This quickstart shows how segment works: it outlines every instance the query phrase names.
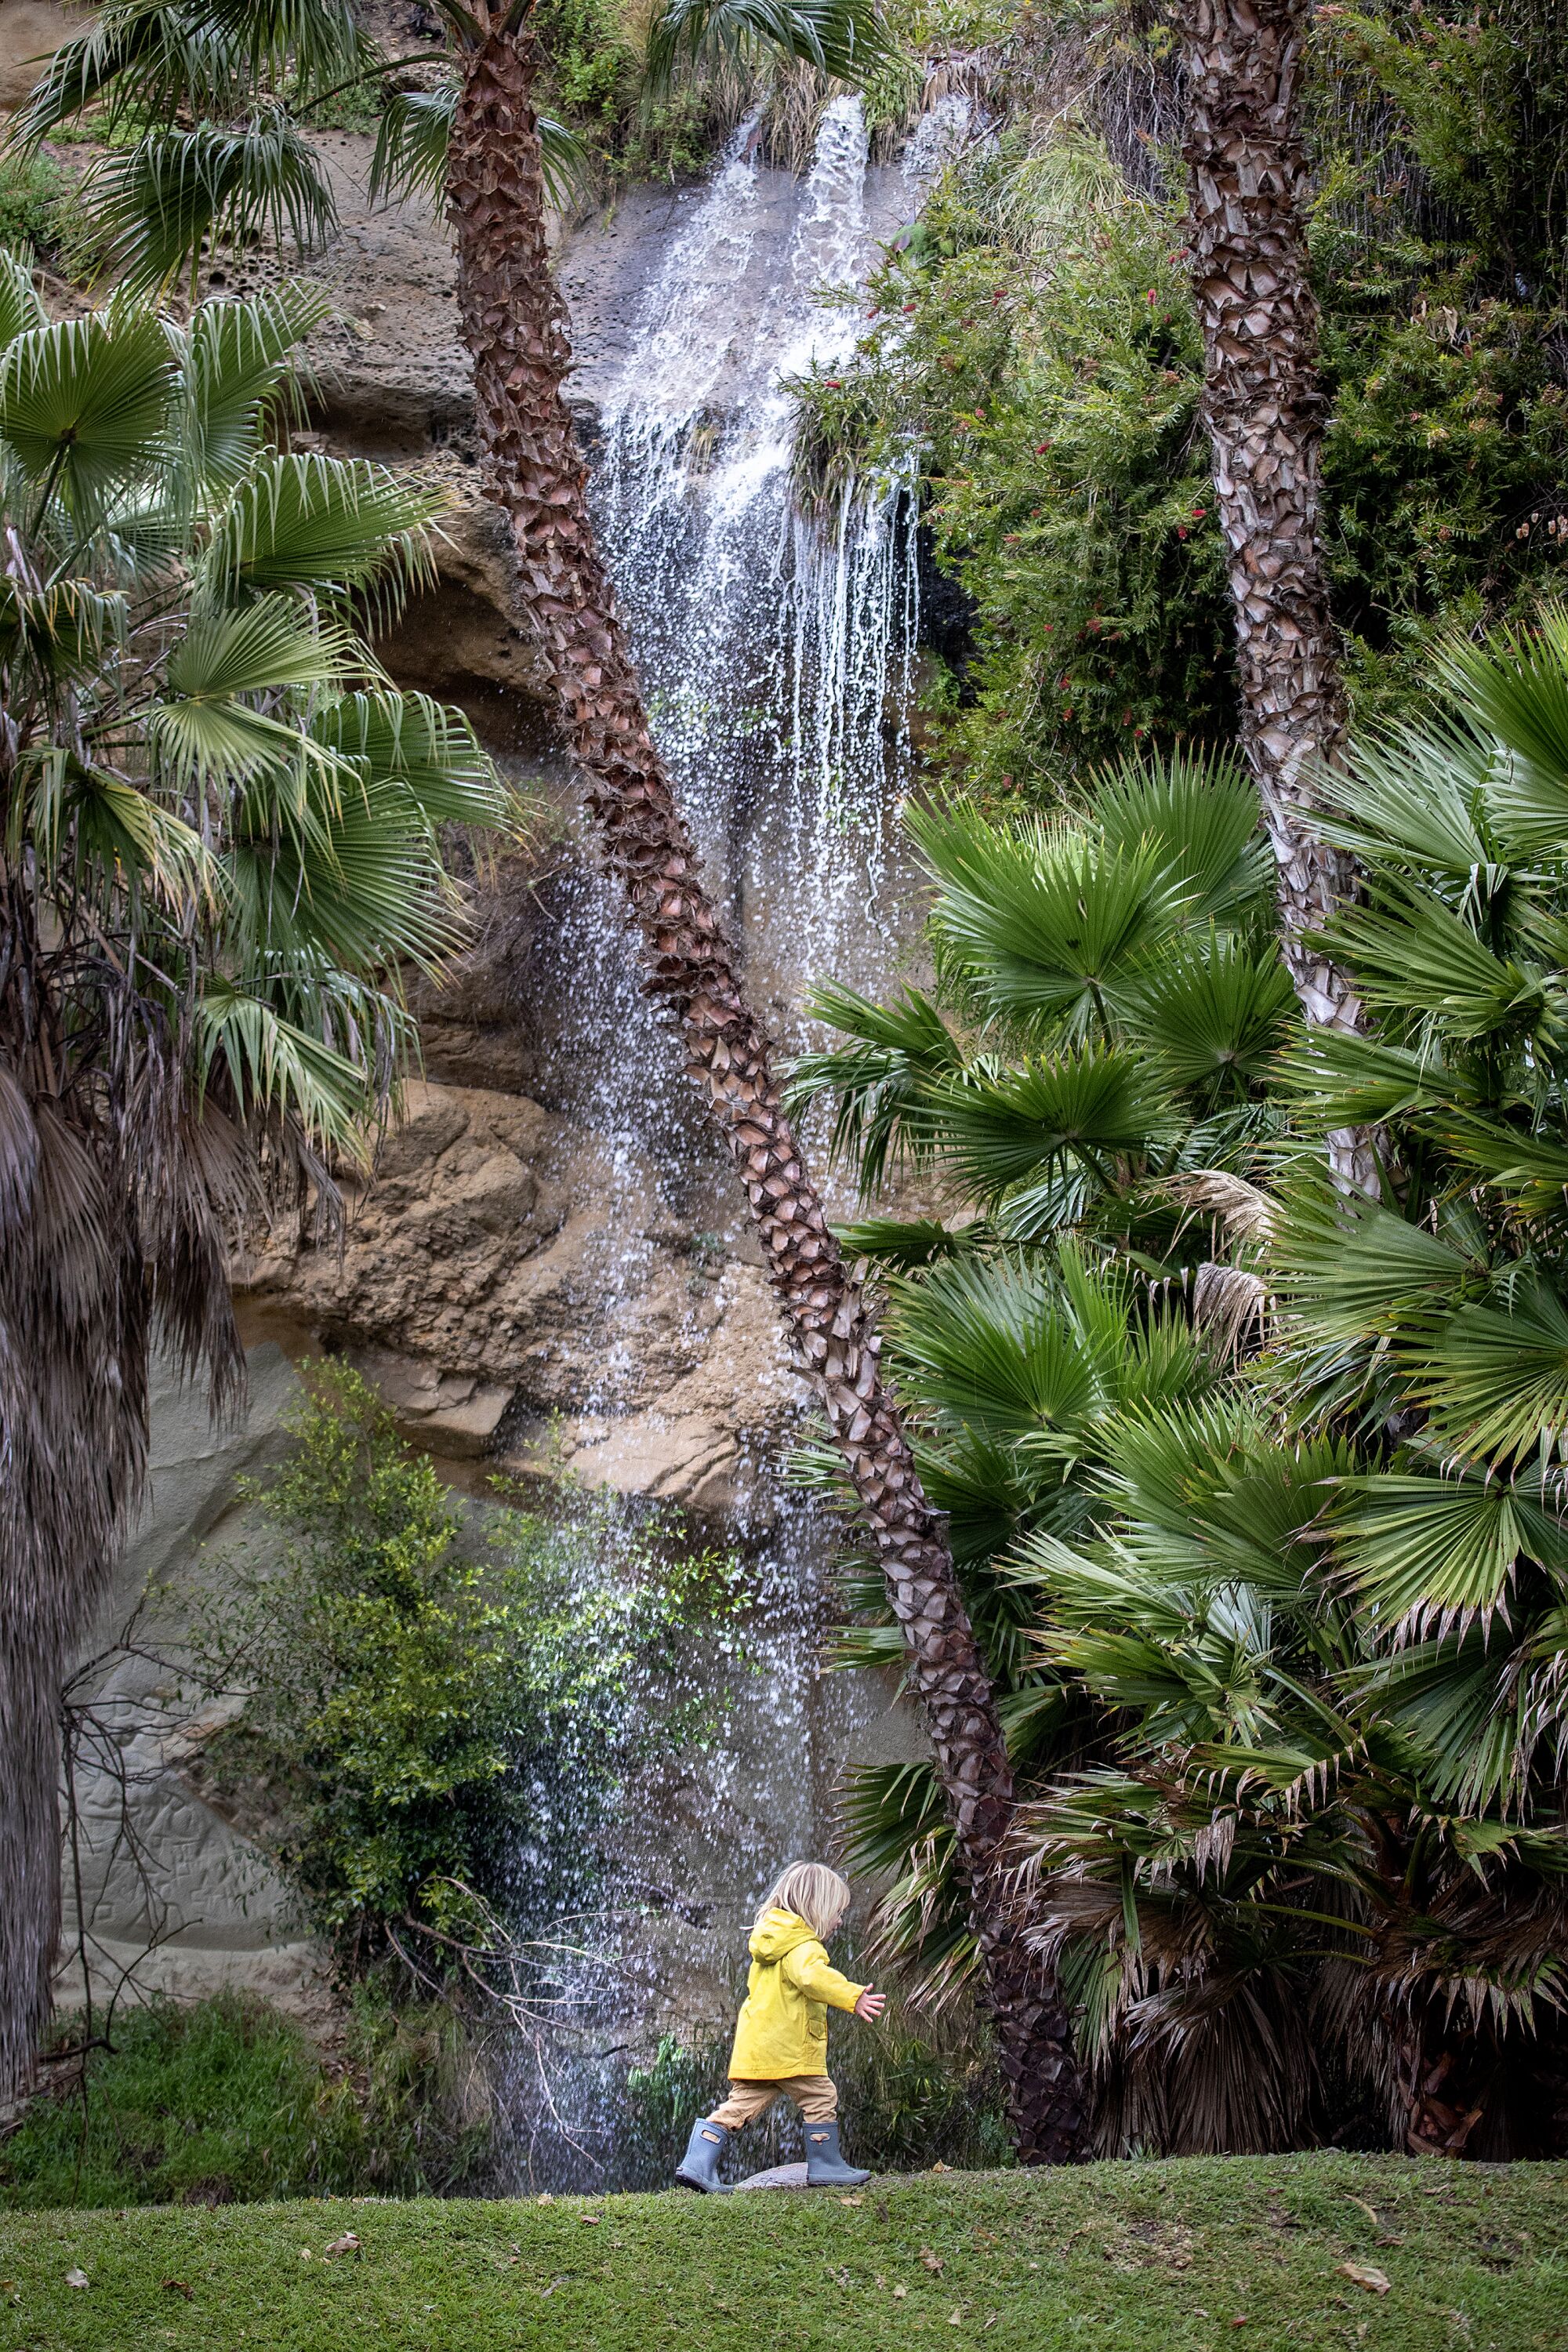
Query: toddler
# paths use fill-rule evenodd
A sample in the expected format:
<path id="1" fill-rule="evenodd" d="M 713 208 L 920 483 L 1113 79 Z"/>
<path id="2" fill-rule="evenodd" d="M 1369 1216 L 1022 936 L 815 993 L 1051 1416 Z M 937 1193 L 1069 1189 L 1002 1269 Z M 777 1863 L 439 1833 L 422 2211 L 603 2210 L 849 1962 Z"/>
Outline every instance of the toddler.
<path id="1" fill-rule="evenodd" d="M 857 2186 L 870 2176 L 846 2164 L 840 2152 L 836 2088 L 826 2073 L 826 2007 L 830 2004 L 873 2021 L 885 2009 L 886 1997 L 847 1979 L 832 1967 L 825 1947 L 847 1912 L 851 1891 L 840 1874 L 820 1864 L 796 1863 L 786 1869 L 763 1901 L 750 1939 L 752 1964 L 731 2053 L 730 2095 L 708 2117 L 699 2117 L 675 2179 L 696 2191 L 721 2192 L 717 2165 L 731 2133 L 761 2117 L 782 2094 L 798 2107 L 805 2126 L 809 2185 Z"/>

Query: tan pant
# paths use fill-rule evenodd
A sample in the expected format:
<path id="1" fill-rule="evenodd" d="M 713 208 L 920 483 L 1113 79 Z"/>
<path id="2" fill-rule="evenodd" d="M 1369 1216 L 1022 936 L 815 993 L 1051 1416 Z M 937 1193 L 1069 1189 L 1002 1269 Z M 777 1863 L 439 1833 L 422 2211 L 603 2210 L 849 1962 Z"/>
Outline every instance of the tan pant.
<path id="1" fill-rule="evenodd" d="M 781 2095 L 788 2097 L 798 2108 L 806 2125 L 831 2122 L 837 2115 L 837 2096 L 836 2086 L 826 2074 L 805 2074 L 773 2080 L 731 2079 L 729 2096 L 707 2118 L 730 2131 L 737 2130 L 760 2118 Z"/>

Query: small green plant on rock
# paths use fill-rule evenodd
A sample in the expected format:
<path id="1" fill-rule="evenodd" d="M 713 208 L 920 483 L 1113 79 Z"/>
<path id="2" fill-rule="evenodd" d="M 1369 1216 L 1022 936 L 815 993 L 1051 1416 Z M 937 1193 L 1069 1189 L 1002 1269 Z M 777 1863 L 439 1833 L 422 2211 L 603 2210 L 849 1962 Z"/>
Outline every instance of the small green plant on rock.
<path id="1" fill-rule="evenodd" d="M 610 1500 L 573 1498 L 556 1519 L 510 1507 L 471 1514 L 442 1483 L 430 1459 L 405 1446 L 373 1389 L 346 1365 L 315 1365 L 291 1425 L 292 1453 L 274 1482 L 253 1491 L 281 1555 L 261 1547 L 233 1560 L 198 1632 L 202 1679 L 245 1692 L 244 1714 L 208 1754 L 217 1786 L 259 1796 L 274 1822 L 274 1850 L 312 1927 L 327 1937 L 349 1976 L 394 1955 L 427 1980 L 441 1981 L 499 1929 L 523 1934 L 590 1906 L 598 1879 L 597 1842 L 628 1773 L 647 1757 L 703 1735 L 700 1706 L 642 1703 L 695 1625 L 733 1651 L 742 1594 L 729 1559 L 669 1548 L 658 1523 L 626 1526 Z"/>

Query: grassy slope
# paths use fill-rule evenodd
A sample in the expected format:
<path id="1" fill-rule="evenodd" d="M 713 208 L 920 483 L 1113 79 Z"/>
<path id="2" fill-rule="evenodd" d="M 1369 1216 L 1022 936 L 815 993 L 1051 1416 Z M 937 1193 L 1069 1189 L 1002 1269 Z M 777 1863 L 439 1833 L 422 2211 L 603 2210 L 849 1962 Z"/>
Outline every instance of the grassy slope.
<path id="1" fill-rule="evenodd" d="M 822 2192 L 703 2200 L 683 2195 L 501 2204 L 369 2201 L 0 2215 L 0 2352 L 902 2352 L 921 2344 L 1015 2352 L 1112 2347 L 1116 2352 L 1192 2352 L 1225 2345 L 1373 2347 L 1373 2352 L 1523 2352 L 1568 2347 L 1568 2167 L 1444 2168 L 1332 2155 L 1260 2162 L 1237 2159 L 1104 2166 L 1058 2176 L 955 2175 L 872 2186 L 858 2204 Z M 1393 2285 L 1381 2296 L 1343 2275 L 1342 2262 L 1380 2266 Z M 321 2259 L 332 2239 L 353 2229 L 360 2253 Z M 73 2265 L 89 2274 L 86 2289 L 65 2284 Z"/>

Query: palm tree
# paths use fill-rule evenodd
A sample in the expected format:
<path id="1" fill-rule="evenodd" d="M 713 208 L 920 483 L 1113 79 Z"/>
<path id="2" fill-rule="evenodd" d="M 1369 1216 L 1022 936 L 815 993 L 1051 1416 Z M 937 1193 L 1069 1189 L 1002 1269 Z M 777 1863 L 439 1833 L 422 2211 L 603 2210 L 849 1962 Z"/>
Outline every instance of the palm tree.
<path id="1" fill-rule="evenodd" d="M 1322 921 L 1356 887 L 1353 860 L 1313 828 L 1317 772 L 1342 758 L 1349 719 L 1323 560 L 1320 450 L 1326 404 L 1317 371 L 1318 316 L 1308 272 L 1305 225 L 1308 173 L 1300 130 L 1300 86 L 1311 0 L 1177 0 L 1175 15 L 1185 79 L 1191 269 L 1206 357 L 1205 414 L 1235 614 L 1243 741 L 1260 792 L 1277 864 L 1283 947 L 1306 1017 L 1314 1023 L 1355 1031 L 1362 1013 L 1350 981 L 1320 945 Z M 1366 1190 L 1376 1181 L 1369 1139 L 1352 1133 L 1331 1140 L 1331 1158 L 1341 1176 Z"/>
<path id="2" fill-rule="evenodd" d="M 1364 875 L 1364 898 L 1331 916 L 1326 940 L 1369 1012 L 1365 1033 L 1309 1027 L 1286 1065 L 1301 1158 L 1247 1207 L 1247 1268 L 1270 1297 L 1271 1348 L 1226 1410 L 1148 1416 L 1110 1433 L 1111 1512 L 1090 1545 L 1030 1536 L 1015 1559 L 1040 1580 L 1043 1657 L 1130 1723 L 1112 1770 L 1063 1782 L 1026 1822 L 1046 1946 L 1084 2005 L 1086 2054 L 1129 2136 L 1164 2132 L 1167 2059 L 1191 2068 L 1170 2127 L 1258 2146 L 1294 2137 L 1314 2103 L 1297 2022 L 1383 2105 L 1394 2140 L 1417 2153 L 1529 2153 L 1561 2145 L 1567 2114 L 1563 1957 L 1568 1859 L 1561 1768 L 1568 1742 L 1568 1525 L 1563 1468 L 1568 1414 L 1568 616 L 1554 613 L 1535 631 L 1448 646 L 1434 664 L 1442 715 L 1352 744 L 1320 823 Z M 1383 1125 L 1400 1167 L 1400 1189 L 1379 1201 L 1335 1187 L 1316 1157 L 1326 1129 Z M 1268 2095 L 1247 2111 L 1212 2105 L 1227 2083 Z"/>
<path id="3" fill-rule="evenodd" d="M 1205 1261 L 1184 1195 L 1194 1171 L 1226 1170 L 1241 1191 L 1261 1174 L 1279 1122 L 1264 1092 L 1280 1047 L 1297 1027 L 1293 993 L 1273 937 L 1269 866 L 1252 783 L 1232 761 L 1178 754 L 1159 767 L 1134 761 L 1096 779 L 1080 811 L 1002 823 L 965 805 L 907 819 L 933 885 L 934 998 L 911 989 L 879 1005 L 837 986 L 819 990 L 813 1008 L 840 1038 L 794 1066 L 789 1099 L 834 1105 L 834 1147 L 872 1197 L 894 1168 L 914 1175 L 949 1211 L 909 1223 L 874 1217 L 844 1231 L 844 1244 L 887 1268 L 889 1364 L 910 1407 L 921 1478 L 944 1513 L 965 1598 L 999 1691 L 1015 1769 L 1029 1791 L 1101 1737 L 1080 1690 L 1042 1663 L 1026 1638 L 1036 1602 L 1012 1566 L 1021 1541 L 1047 1531 L 1061 1541 L 1088 1531 L 1109 1433 L 1125 1412 L 1205 1394 L 1261 1289 L 1256 1275 Z M 903 1766 L 857 1775 L 847 1806 L 851 1847 L 861 1866 L 897 1874 L 878 1921 L 883 1945 L 938 1994 L 966 1978 L 974 1959 L 936 1790 L 923 1767 Z M 887 1664 L 892 1629 L 868 1580 L 854 1579 L 845 1656 Z M 816 1456 L 811 1468 L 831 1492 L 832 1463 Z"/>
<path id="4" fill-rule="evenodd" d="M 1037 1534 L 1019 1548 L 1016 1572 L 1035 1584 L 1041 1658 L 1092 1696 L 1117 1729 L 1106 1762 L 1062 1779 L 1020 1817 L 1038 1936 L 1077 1997 L 1105 2152 L 1152 2145 L 1173 2154 L 1295 2147 L 1332 2132 L 1347 2093 L 1382 2116 L 1393 2143 L 1412 2154 L 1543 2155 L 1559 2141 L 1568 2048 L 1560 2016 L 1568 1916 L 1568 1843 L 1550 1768 L 1457 1784 L 1451 1742 L 1462 1727 L 1483 1748 L 1519 1734 L 1500 1680 L 1477 1708 L 1390 1703 L 1410 1674 L 1393 1620 L 1372 1599 L 1361 1502 L 1336 1516 L 1336 1499 L 1366 1487 L 1356 1447 L 1340 1434 L 1282 1433 L 1268 1399 L 1245 1393 L 1125 1416 L 1109 1434 L 1103 1533 L 1084 1546 Z M 1559 1698 L 1542 1727 L 1547 1746 L 1564 1720 Z"/>
<path id="5" fill-rule="evenodd" d="M 689 1073 L 703 1089 L 743 1182 L 796 1363 L 816 1390 L 870 1532 L 910 1657 L 966 1880 L 1024 2160 L 1069 2158 L 1080 2145 L 1081 2105 L 1061 2004 L 1020 1939 L 1002 1892 L 1002 1862 L 1015 1789 L 993 1691 L 966 1615 L 940 1517 L 930 1506 L 879 1364 L 879 1341 L 864 1295 L 840 1255 L 774 1082 L 768 1036 L 748 1003 L 651 730 L 587 510 L 585 469 L 561 389 L 570 356 L 564 311 L 548 264 L 543 156 L 533 96 L 540 58 L 525 0 L 436 0 L 451 44 L 456 89 L 445 153 L 447 205 L 457 245 L 462 334 L 472 362 L 484 488 L 510 521 L 524 600 L 552 674 L 564 737 L 585 772 L 588 803 L 644 949 L 647 988 L 680 1024 Z M 58 53 L 20 122 L 19 136 L 34 140 L 89 103 L 138 124 L 141 134 L 107 175 L 126 255 L 142 268 L 197 252 L 202 235 L 312 226 L 327 217 L 325 191 L 281 91 L 304 108 L 339 82 L 382 70 L 344 0 L 112 0 L 91 27 Z M 872 0 L 672 0 L 651 43 L 656 75 L 681 55 L 782 53 L 836 77 L 859 78 L 887 53 Z M 377 161 L 384 178 L 405 155 L 428 179 L 442 109 L 394 109 Z"/>
<path id="6" fill-rule="evenodd" d="M 440 823 L 498 824 L 510 804 L 460 715 L 387 687 L 355 620 L 365 597 L 395 603 L 425 567 L 425 536 L 442 501 L 416 480 L 270 447 L 264 427 L 289 393 L 291 352 L 322 313 L 298 289 L 256 302 L 207 304 L 182 327 L 132 301 L 84 320 L 48 321 L 23 260 L 0 254 L 0 488 L 7 551 L 0 591 L 0 1476 L 6 1517 L 0 1604 L 0 2095 L 25 2073 L 47 2005 L 58 1911 L 58 1701 L 62 1677 L 97 1604 L 145 1466 L 148 1353 L 155 1334 L 221 1410 L 237 1399 L 244 1374 L 226 1270 L 233 1227 L 286 1192 L 334 1210 L 333 1162 L 361 1160 L 412 1042 L 395 974 L 402 962 L 437 971 L 461 933 L 436 838 Z"/>

